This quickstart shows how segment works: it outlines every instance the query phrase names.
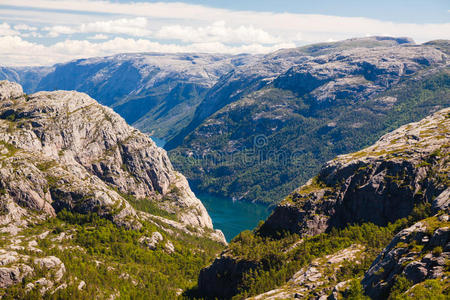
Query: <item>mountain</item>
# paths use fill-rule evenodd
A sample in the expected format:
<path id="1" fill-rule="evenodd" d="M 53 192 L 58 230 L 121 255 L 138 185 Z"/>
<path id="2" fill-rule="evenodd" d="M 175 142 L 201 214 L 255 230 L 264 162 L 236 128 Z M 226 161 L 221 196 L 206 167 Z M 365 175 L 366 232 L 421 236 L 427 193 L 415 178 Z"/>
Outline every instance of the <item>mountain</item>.
<path id="1" fill-rule="evenodd" d="M 25 91 L 30 92 L 36 91 L 37 87 L 40 83 L 41 79 L 53 71 L 54 71 L 54 67 L 13 67 L 15 68 L 7 67 L 0 67 L 0 80 L 7 80 L 15 82 L 20 83 Z"/>
<path id="2" fill-rule="evenodd" d="M 26 92 L 32 92 L 44 90 L 51 91 L 57 89 L 83 91 L 103 104 L 111 107 L 117 112 L 128 122 L 144 132 L 159 138 L 168 139 L 178 133 L 179 129 L 185 127 L 191 119 L 196 107 L 210 88 L 214 85 L 221 76 L 227 73 L 236 66 L 256 58 L 248 55 L 239 55 L 235 56 L 215 54 L 199 54 L 193 53 L 179 54 L 137 53 L 135 54 L 122 54 L 106 57 L 81 59 L 45 68 L 28 68 L 25 77 L 23 69 L 17 68 L 4 68 L 0 74 L 0 78 L 18 82 L 25 87 Z"/>
<path id="3" fill-rule="evenodd" d="M 198 190 L 244 200 L 276 203 L 318 171 L 323 163 L 340 154 L 356 151 L 375 142 L 381 135 L 409 122 L 416 121 L 435 111 L 449 106 L 450 73 L 447 44 L 439 41 L 417 46 L 407 39 L 372 37 L 277 51 L 249 64 L 237 67 L 218 81 L 210 90 L 198 107 L 191 123 L 166 145 L 175 168 L 183 172 Z"/>
<path id="4" fill-rule="evenodd" d="M 364 299 L 364 293 L 374 299 L 411 299 L 430 299 L 447 299 L 449 294 L 448 261 L 450 255 L 449 226 L 450 183 L 449 178 L 450 154 L 450 108 L 438 111 L 416 123 L 407 124 L 382 137 L 373 145 L 354 153 L 339 156 L 325 164 L 318 174 L 283 200 L 265 222 L 252 232 L 246 231 L 237 236 L 211 265 L 200 272 L 197 290 L 192 290 L 193 294 L 212 297 L 240 299 L 252 296 L 252 299 L 280 299 L 293 298 L 316 299 Z"/>
<path id="5" fill-rule="evenodd" d="M 199 106 L 190 125 L 180 133 L 177 137 L 170 141 L 169 148 L 176 147 L 188 133 L 199 125 L 204 120 L 228 104 L 233 102 L 247 95 L 268 85 L 276 78 L 294 66 L 302 63 L 308 60 L 308 57 L 312 57 L 329 54 L 334 52 L 357 48 L 389 47 L 414 43 L 411 39 L 405 38 L 377 37 L 369 38 L 356 38 L 333 43 L 322 43 L 310 45 L 298 48 L 278 50 L 252 62 L 235 67 L 233 70 L 224 76 L 213 86 Z"/>
<path id="6" fill-rule="evenodd" d="M 196 190 L 230 198 L 276 204 L 298 186 L 303 184 L 320 169 L 321 165 L 337 155 L 356 151 L 375 142 L 382 135 L 406 123 L 416 121 L 435 111 L 449 106 L 449 42 L 445 40 L 431 41 L 417 46 L 410 38 L 378 37 L 366 37 L 280 50 L 266 55 L 174 54 L 150 53 L 124 54 L 106 57 L 82 59 L 46 68 L 1 68 L 0 77 L 21 83 L 27 92 L 58 89 L 75 90 L 86 93 L 118 112 L 128 123 L 152 137 L 167 149 L 174 167 L 185 175 Z"/>
<path id="7" fill-rule="evenodd" d="M 82 93 L 66 91 L 42 92 L 29 95 L 24 94 L 20 85 L 6 81 L 0 81 L 0 222 L 0 297 L 7 299 L 51 297 L 90 299 L 94 295 L 101 298 L 120 297 L 160 299 L 160 295 L 171 300 L 180 290 L 190 287 L 199 269 L 212 258 L 226 241 L 221 231 L 214 231 L 211 220 L 205 208 L 192 192 L 184 176 L 174 170 L 165 151 L 157 146 L 148 136 L 131 127 L 116 113 Z"/>

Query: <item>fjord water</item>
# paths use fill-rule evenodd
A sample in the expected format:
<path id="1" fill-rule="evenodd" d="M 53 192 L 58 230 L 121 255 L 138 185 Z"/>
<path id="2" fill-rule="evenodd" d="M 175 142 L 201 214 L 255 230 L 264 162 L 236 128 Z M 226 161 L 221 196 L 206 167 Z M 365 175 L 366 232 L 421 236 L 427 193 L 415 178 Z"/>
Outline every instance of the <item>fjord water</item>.
<path id="1" fill-rule="evenodd" d="M 228 242 L 239 233 L 245 230 L 251 230 L 255 228 L 260 220 L 266 220 L 272 210 L 268 206 L 261 204 L 242 201 L 234 201 L 229 198 L 215 196 L 203 193 L 196 193 L 196 195 L 202 202 L 206 208 L 213 222 L 214 228 L 222 230 Z"/>
<path id="2" fill-rule="evenodd" d="M 214 196 L 206 193 L 195 192 L 195 194 L 202 202 L 206 208 L 213 222 L 214 228 L 222 230 L 228 242 L 239 233 L 245 230 L 252 230 L 257 226 L 259 221 L 267 219 L 271 212 L 271 209 L 266 205 L 242 201 L 234 201 L 230 198 Z M 163 148 L 166 144 L 166 140 L 154 136 L 150 136 L 156 145 Z"/>
<path id="3" fill-rule="evenodd" d="M 150 138 L 154 141 L 157 146 L 163 148 L 165 146 L 166 142 L 166 140 L 153 136 L 150 136 Z"/>

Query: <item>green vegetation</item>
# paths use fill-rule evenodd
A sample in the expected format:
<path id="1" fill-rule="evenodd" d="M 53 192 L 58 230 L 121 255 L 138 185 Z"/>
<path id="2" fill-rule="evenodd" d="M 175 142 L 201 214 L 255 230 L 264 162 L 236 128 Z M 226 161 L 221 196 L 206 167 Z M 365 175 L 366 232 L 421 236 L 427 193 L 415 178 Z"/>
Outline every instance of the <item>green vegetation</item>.
<path id="1" fill-rule="evenodd" d="M 411 287 L 412 287 L 413 283 L 407 279 L 404 275 L 401 275 L 396 278 L 395 282 L 390 291 L 389 299 L 402 299 L 403 294 Z"/>
<path id="2" fill-rule="evenodd" d="M 427 280 L 413 287 L 404 295 L 393 297 L 390 299 L 415 300 L 442 300 L 449 299 L 450 295 L 450 287 L 448 282 L 443 282 L 439 279 L 435 279 L 431 280 Z M 392 294 L 397 295 L 395 290 Z"/>
<path id="3" fill-rule="evenodd" d="M 331 254 L 355 244 L 365 246 L 364 254 L 359 260 L 359 264 L 350 263 L 344 264 L 334 276 L 335 283 L 362 277 L 380 251 L 390 242 L 395 234 L 402 229 L 413 224 L 417 221 L 426 218 L 430 212 L 430 204 L 423 204 L 416 207 L 411 215 L 407 218 L 400 219 L 393 223 L 383 227 L 368 223 L 357 225 L 350 225 L 343 229 L 333 228 L 330 232 L 304 238 L 302 242 L 292 246 L 301 238 L 296 234 L 284 232 L 269 236 L 261 231 L 263 227 L 256 228 L 254 232 L 244 231 L 232 240 L 227 251 L 237 260 L 253 262 L 256 267 L 243 274 L 238 287 L 239 293 L 232 299 L 243 299 L 249 296 L 257 295 L 278 287 L 287 282 L 296 272 L 316 259 Z M 364 299 L 360 288 L 355 283 L 347 296 L 351 299 Z"/>
<path id="4" fill-rule="evenodd" d="M 135 197 L 131 195 L 122 193 L 119 193 L 127 202 L 137 210 L 149 213 L 153 215 L 161 216 L 162 217 L 173 220 L 177 220 L 177 216 L 173 213 L 169 213 L 168 211 L 161 208 L 157 205 L 156 201 L 148 199 L 138 199 Z"/>
<path id="5" fill-rule="evenodd" d="M 0 141 L 0 146 L 2 146 L 8 150 L 8 153 L 4 155 L 7 157 L 11 157 L 14 156 L 19 149 L 17 148 L 13 145 L 9 143 L 2 141 Z"/>
<path id="6" fill-rule="evenodd" d="M 221 250 L 223 246 L 208 239 L 191 236 L 175 230 L 177 237 L 170 236 L 154 225 L 146 223 L 140 231 L 128 230 L 119 227 L 95 214 L 85 215 L 71 213 L 67 211 L 61 211 L 57 217 L 27 229 L 24 233 L 25 236 L 36 235 L 50 229 L 51 233 L 47 237 L 39 241 L 39 248 L 45 252 L 37 255 L 43 256 L 53 255 L 61 259 L 67 270 L 62 280 L 68 284 L 67 289 L 62 289 L 53 294 L 48 293 L 41 297 L 36 289 L 25 294 L 25 285 L 43 276 L 42 272 L 37 272 L 31 277 L 27 278 L 21 283 L 0 292 L 4 299 L 41 299 L 92 299 L 93 294 L 98 299 L 106 299 L 113 295 L 120 296 L 121 299 L 175 299 L 180 291 L 194 286 L 200 269 L 210 263 L 215 254 Z M 158 230 L 164 237 L 164 241 L 158 245 L 156 250 L 151 250 L 139 243 L 139 237 L 148 236 Z M 58 236 L 61 232 L 74 236 L 57 243 L 60 247 L 52 247 L 55 243 L 51 240 Z M 168 254 L 164 247 L 164 243 L 167 239 L 171 241 L 175 248 L 175 253 Z M 86 287 L 79 291 L 77 287 L 81 279 L 86 282 Z M 18 250 L 26 254 L 30 254 L 23 250 Z"/>
<path id="7" fill-rule="evenodd" d="M 364 291 L 362 286 L 359 280 L 352 280 L 350 283 L 348 291 L 347 290 L 344 294 L 345 299 L 350 300 L 366 300 L 370 299 L 370 298 L 364 295 Z"/>
<path id="8" fill-rule="evenodd" d="M 407 123 L 420 120 L 437 109 L 450 106 L 450 71 L 444 70 L 430 75 L 421 75 L 420 80 L 416 78 L 407 78 L 394 87 L 373 99 L 355 102 L 340 101 L 328 106 L 318 106 L 306 96 L 298 97 L 290 91 L 270 87 L 239 100 L 218 111 L 187 137 L 182 145 L 168 153 L 175 167 L 191 180 L 196 189 L 210 193 L 270 203 L 278 202 L 317 173 L 322 164 L 340 154 L 350 153 L 372 144 L 381 136 Z M 396 98 L 395 102 L 389 103 L 384 101 L 385 97 Z M 203 155 L 205 148 L 209 151 L 207 155 Z M 232 148 L 229 153 L 223 151 Z"/>
<path id="9" fill-rule="evenodd" d="M 45 161 L 47 162 L 38 163 L 36 166 L 39 170 L 44 172 L 49 170 L 51 168 L 57 165 L 56 161 Z"/>

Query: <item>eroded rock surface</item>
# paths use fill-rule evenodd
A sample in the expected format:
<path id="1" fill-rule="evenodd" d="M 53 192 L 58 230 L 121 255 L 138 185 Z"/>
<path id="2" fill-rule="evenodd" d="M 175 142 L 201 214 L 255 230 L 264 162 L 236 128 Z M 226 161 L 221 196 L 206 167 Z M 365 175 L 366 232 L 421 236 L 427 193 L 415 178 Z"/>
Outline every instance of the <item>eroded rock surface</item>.
<path id="1" fill-rule="evenodd" d="M 450 224 L 447 213 L 421 221 L 399 232 L 390 243 L 375 260 L 370 268 L 365 275 L 362 283 L 366 291 L 367 295 L 374 299 L 384 299 L 398 276 L 403 276 L 415 285 L 428 279 L 434 279 L 438 278 L 444 281 L 448 281 L 448 263 L 450 256 Z"/>
<path id="2" fill-rule="evenodd" d="M 275 210 L 264 225 L 264 231 L 288 230 L 303 235 L 316 235 L 332 227 L 343 227 L 347 224 L 369 222 L 379 225 L 384 225 L 409 215 L 415 204 L 434 201 L 437 208 L 448 206 L 448 191 L 445 183 L 448 179 L 450 132 L 450 109 L 446 108 L 416 123 L 410 123 L 382 137 L 374 145 L 355 153 L 340 156 L 324 165 L 318 176 L 313 179 L 286 198 Z"/>
<path id="3" fill-rule="evenodd" d="M 374 145 L 357 152 L 340 156 L 325 164 L 319 174 L 294 192 L 279 204 L 268 219 L 253 235 L 263 237 L 262 241 L 283 241 L 280 233 L 288 231 L 298 235 L 299 239 L 287 249 L 301 247 L 303 239 L 338 228 L 343 228 L 353 224 L 373 223 L 380 226 L 385 226 L 399 219 L 410 216 L 414 208 L 425 203 L 437 216 L 418 223 L 412 227 L 400 232 L 377 259 L 364 278 L 363 285 L 370 296 L 381 299 L 397 275 L 403 274 L 414 283 L 420 283 L 427 279 L 442 278 L 446 281 L 445 269 L 448 263 L 448 192 L 450 130 L 450 108 L 445 108 L 416 123 L 411 123 L 383 136 Z M 253 261 L 251 255 L 235 251 L 230 247 L 208 267 L 202 270 L 199 277 L 199 289 L 208 296 L 231 297 L 236 294 L 245 274 L 262 268 L 262 260 Z M 261 295 L 257 299 L 267 299 L 303 298 L 324 299 L 329 296 L 335 299 L 343 293 L 350 282 L 335 282 L 335 286 L 327 286 L 324 282 L 330 282 L 332 277 L 324 276 L 323 265 L 328 265 L 325 261 L 317 262 L 299 270 L 288 283 Z M 347 248 L 347 255 L 334 254 L 329 260 L 331 265 L 339 266 L 341 257 L 358 258 Z M 246 247 L 245 240 L 237 242 Z M 401 239 L 405 245 L 398 245 Z"/>
<path id="4" fill-rule="evenodd" d="M 12 231 L 24 220 L 23 215 L 34 216 L 41 219 L 52 215 L 64 208 L 83 213 L 94 212 L 112 219 L 117 224 L 139 229 L 139 220 L 134 209 L 126 199 L 137 201 L 153 201 L 158 206 L 175 214 L 182 223 L 212 229 L 212 222 L 204 207 L 191 191 L 184 176 L 174 171 L 165 151 L 157 147 L 151 139 L 137 130 L 127 125 L 123 119 L 109 108 L 102 106 L 85 94 L 65 91 L 41 92 L 31 95 L 24 95 L 20 86 L 3 80 L 0 84 L 1 101 L 0 106 L 0 157 L 2 165 L 0 172 L 0 180 L 2 211 L 2 231 Z"/>

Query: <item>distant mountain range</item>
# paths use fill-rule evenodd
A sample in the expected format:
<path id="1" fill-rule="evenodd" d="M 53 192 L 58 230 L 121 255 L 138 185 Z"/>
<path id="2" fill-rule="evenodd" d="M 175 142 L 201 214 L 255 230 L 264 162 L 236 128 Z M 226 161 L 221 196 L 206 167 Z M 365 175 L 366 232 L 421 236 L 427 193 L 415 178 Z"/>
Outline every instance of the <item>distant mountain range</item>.
<path id="1" fill-rule="evenodd" d="M 252 201 L 277 202 L 319 170 L 320 165 L 339 154 L 355 151 L 376 141 L 381 135 L 406 123 L 416 121 L 432 112 L 450 105 L 450 73 L 448 52 L 450 48 L 448 41 L 439 41 L 417 46 L 407 39 L 379 38 L 365 38 L 277 51 L 250 64 L 240 66 L 221 78 L 211 89 L 198 107 L 191 123 L 166 145 L 175 167 L 181 170 L 198 188 L 209 192 Z"/>
<path id="2" fill-rule="evenodd" d="M 103 104 L 111 107 L 123 117 L 130 124 L 149 134 L 166 140 L 175 135 L 190 122 L 196 108 L 203 99 L 208 90 L 224 75 L 237 66 L 253 61 L 258 57 L 246 55 L 197 54 L 193 53 L 180 54 L 140 53 L 138 54 L 121 54 L 113 56 L 100 58 L 81 59 L 48 67 L 28 67 L 12 68 L 4 67 L 0 68 L 0 78 L 20 83 L 24 88 L 25 92 L 30 93 L 38 91 L 73 90 L 86 93 Z"/>
<path id="3" fill-rule="evenodd" d="M 131 124 L 147 134 L 168 141 L 166 147 L 176 169 L 182 170 L 197 190 L 252 201 L 277 202 L 319 170 L 321 164 L 339 154 L 355 151 L 372 143 L 383 134 L 403 124 L 417 120 L 432 112 L 450 105 L 448 56 L 450 47 L 448 41 L 435 41 L 418 45 L 408 38 L 368 37 L 281 50 L 265 55 L 159 54 L 125 54 L 101 58 L 83 59 L 44 68 L 0 68 L 0 78 L 21 82 L 26 91 L 65 89 L 86 92 L 103 104 L 110 106 Z"/>

